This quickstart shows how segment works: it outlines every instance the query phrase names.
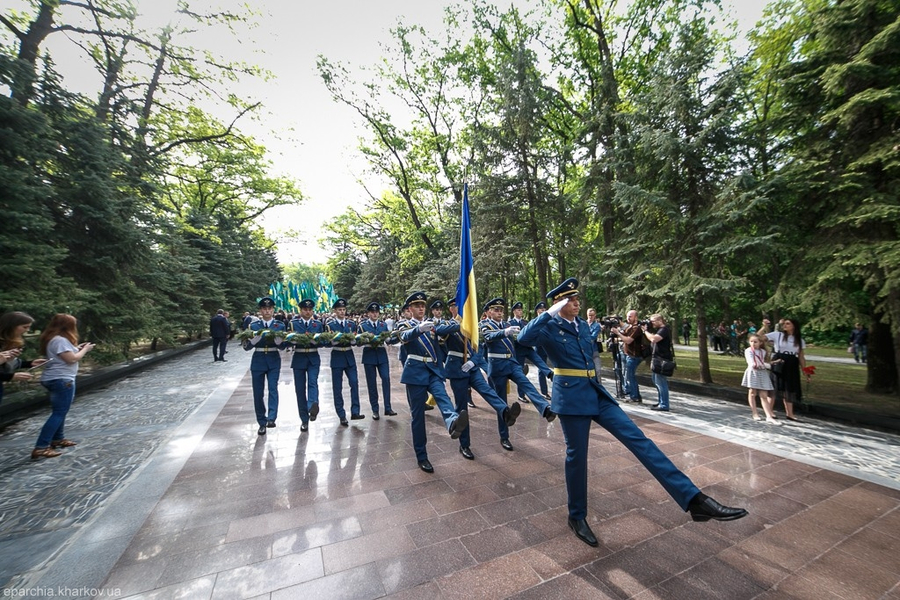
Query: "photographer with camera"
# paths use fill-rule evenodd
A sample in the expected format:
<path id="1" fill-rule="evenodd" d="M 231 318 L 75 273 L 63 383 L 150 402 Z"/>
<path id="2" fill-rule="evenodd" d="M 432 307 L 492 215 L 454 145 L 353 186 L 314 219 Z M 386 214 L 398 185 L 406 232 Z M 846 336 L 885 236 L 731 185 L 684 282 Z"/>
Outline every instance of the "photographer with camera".
<path id="1" fill-rule="evenodd" d="M 645 338 L 643 329 L 639 323 L 636 310 L 631 310 L 627 313 L 625 327 L 617 328 L 611 328 L 611 333 L 615 334 L 624 344 L 624 352 L 626 356 L 625 367 L 625 382 L 624 389 L 629 398 L 625 402 L 641 403 L 642 399 L 636 377 L 636 369 L 644 359 L 643 350 L 644 344 L 650 343 Z"/>
<path id="2" fill-rule="evenodd" d="M 674 357 L 671 332 L 664 319 L 659 313 L 650 316 L 650 327 L 645 328 L 644 335 L 653 345 L 651 363 L 658 360 L 673 361 Z M 669 412 L 668 376 L 651 369 L 652 380 L 658 391 L 658 403 L 650 410 Z"/>

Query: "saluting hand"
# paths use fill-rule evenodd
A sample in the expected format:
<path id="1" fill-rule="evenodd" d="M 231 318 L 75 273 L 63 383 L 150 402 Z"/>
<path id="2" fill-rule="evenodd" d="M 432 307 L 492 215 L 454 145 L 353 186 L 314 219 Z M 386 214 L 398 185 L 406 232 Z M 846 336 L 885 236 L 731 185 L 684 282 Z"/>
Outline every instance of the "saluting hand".
<path id="1" fill-rule="evenodd" d="M 561 299 L 555 303 L 549 308 L 547 312 L 552 316 L 558 315 L 564 306 L 568 303 L 569 299 L 568 297 Z"/>

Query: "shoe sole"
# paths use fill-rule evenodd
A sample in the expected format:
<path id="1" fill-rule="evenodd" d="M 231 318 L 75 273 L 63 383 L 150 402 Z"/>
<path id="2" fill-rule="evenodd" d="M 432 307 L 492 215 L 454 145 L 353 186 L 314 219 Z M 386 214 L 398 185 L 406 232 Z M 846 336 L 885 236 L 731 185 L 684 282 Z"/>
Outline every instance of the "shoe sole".
<path id="1" fill-rule="evenodd" d="M 467 411 L 462 411 L 459 415 L 456 421 L 451 425 L 450 434 L 451 439 L 458 439 L 461 435 L 468 425 L 468 418 Z"/>
<path id="2" fill-rule="evenodd" d="M 521 404 L 515 403 L 507 409 L 507 415 L 505 420 L 506 426 L 511 426 L 515 424 L 519 415 L 521 414 Z"/>

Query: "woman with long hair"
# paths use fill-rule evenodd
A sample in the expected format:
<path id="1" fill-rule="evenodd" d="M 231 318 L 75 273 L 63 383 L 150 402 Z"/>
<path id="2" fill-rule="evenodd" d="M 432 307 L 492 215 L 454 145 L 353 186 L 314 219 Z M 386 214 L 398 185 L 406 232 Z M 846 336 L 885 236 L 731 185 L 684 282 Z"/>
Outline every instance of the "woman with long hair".
<path id="1" fill-rule="evenodd" d="M 78 343 L 77 322 L 74 316 L 66 314 L 56 314 L 52 319 L 40 337 L 41 352 L 47 357 L 48 362 L 41 378 L 41 384 L 49 391 L 52 410 L 51 414 L 41 430 L 35 447 L 31 455 L 32 459 L 55 457 L 61 455 L 55 448 L 76 446 L 76 442 L 64 438 L 65 419 L 74 399 L 75 389 L 75 382 L 80 360 L 95 347 L 93 343 Z"/>
<path id="2" fill-rule="evenodd" d="M 774 331 L 765 333 L 766 338 L 773 344 L 774 355 L 772 361 L 772 370 L 775 375 L 775 381 L 776 399 L 781 398 L 784 404 L 787 420 L 796 421 L 793 404 L 802 402 L 801 369 L 806 367 L 804 352 L 805 343 L 802 339 L 800 323 L 794 319 L 783 319 L 780 323 L 782 331 Z M 768 319 L 763 320 L 764 327 L 758 333 L 767 331 L 771 325 Z M 780 367 L 775 366 L 780 363 Z"/>
<path id="3" fill-rule="evenodd" d="M 33 361 L 26 361 L 21 358 L 21 353 L 25 344 L 24 335 L 29 331 L 34 319 L 24 312 L 15 311 L 3 314 L 0 318 L 0 402 L 3 397 L 3 384 L 10 381 L 28 381 L 32 379 L 32 374 L 18 369 L 28 369 L 39 366 L 45 363 L 45 359 L 37 359 Z"/>

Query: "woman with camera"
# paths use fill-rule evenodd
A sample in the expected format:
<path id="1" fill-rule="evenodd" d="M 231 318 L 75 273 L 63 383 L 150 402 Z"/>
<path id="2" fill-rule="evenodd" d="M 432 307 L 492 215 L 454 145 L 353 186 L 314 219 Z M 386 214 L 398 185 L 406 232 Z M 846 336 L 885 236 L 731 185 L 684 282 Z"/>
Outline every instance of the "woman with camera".
<path id="1" fill-rule="evenodd" d="M 650 410 L 668 412 L 669 406 L 668 375 L 664 375 L 655 365 L 663 361 L 674 361 L 671 331 L 661 314 L 653 314 L 650 318 L 650 324 L 653 330 L 645 328 L 644 335 L 653 345 L 651 361 L 652 380 L 658 391 L 658 405 L 652 406 Z"/>

